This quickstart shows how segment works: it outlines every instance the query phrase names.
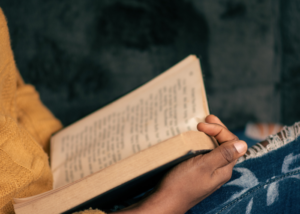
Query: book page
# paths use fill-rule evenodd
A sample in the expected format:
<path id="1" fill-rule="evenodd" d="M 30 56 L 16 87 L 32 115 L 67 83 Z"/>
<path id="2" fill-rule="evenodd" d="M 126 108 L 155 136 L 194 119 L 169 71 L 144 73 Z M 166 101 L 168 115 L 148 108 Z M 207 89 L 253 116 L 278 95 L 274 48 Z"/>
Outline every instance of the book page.
<path id="1" fill-rule="evenodd" d="M 84 177 L 93 173 L 164 140 L 189 130 L 196 130 L 197 123 L 203 121 L 205 117 L 209 114 L 199 61 L 196 57 L 191 56 L 186 59 L 151 81 L 125 96 L 70 126 L 53 136 L 51 140 L 51 166 L 54 178 L 54 188 L 56 188 Z"/>

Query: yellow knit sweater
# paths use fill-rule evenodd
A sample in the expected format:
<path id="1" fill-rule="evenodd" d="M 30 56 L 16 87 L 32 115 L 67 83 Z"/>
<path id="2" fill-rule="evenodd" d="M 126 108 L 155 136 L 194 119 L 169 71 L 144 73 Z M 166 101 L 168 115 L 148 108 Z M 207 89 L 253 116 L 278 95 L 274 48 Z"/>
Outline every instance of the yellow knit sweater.
<path id="1" fill-rule="evenodd" d="M 7 25 L 4 15 L 0 7 L 0 214 L 14 213 L 12 199 L 26 197 L 41 193 L 52 189 L 52 175 L 48 161 L 49 141 L 51 134 L 62 128 L 61 124 L 45 106 L 41 102 L 38 95 L 33 86 L 24 84 L 22 79 L 15 64 L 13 54 L 11 49 Z M 84 213 L 96 213 L 88 210 Z"/>

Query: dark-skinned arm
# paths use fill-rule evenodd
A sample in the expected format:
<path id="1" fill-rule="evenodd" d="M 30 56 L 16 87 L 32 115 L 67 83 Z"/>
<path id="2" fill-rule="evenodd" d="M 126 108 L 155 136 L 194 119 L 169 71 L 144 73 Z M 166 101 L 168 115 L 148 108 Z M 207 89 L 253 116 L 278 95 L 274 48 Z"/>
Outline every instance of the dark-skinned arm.
<path id="1" fill-rule="evenodd" d="M 206 119 L 206 123 L 199 123 L 197 127 L 198 130 L 216 138 L 220 145 L 220 146 L 209 153 L 204 155 L 200 155 L 190 159 L 174 167 L 163 179 L 156 191 L 142 201 L 129 208 L 114 213 L 123 214 L 133 214 L 137 213 L 150 214 L 156 213 L 157 214 L 182 214 L 186 212 L 218 189 L 231 178 L 233 168 L 238 158 L 244 155 L 247 149 L 247 145 L 244 141 L 240 141 L 234 134 L 230 132 L 222 122 L 215 115 L 209 115 Z"/>

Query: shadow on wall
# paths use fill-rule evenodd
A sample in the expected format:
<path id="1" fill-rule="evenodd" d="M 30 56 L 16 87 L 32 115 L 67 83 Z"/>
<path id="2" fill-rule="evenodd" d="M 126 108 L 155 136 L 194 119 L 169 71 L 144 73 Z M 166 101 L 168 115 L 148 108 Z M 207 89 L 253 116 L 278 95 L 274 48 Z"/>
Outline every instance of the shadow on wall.
<path id="1" fill-rule="evenodd" d="M 300 121 L 300 113 L 299 109 L 300 103 L 300 34 L 299 30 L 300 14 L 300 2 L 292 0 L 280 0 L 281 15 L 280 28 L 282 40 L 282 67 L 281 82 L 280 86 L 282 101 L 281 100 L 282 108 L 281 112 L 283 124 L 292 124 L 297 121 Z"/>
<path id="2" fill-rule="evenodd" d="M 8 20 L 12 40 L 12 44 L 18 66 L 25 80 L 36 86 L 40 93 L 43 101 L 66 126 L 144 83 L 184 58 L 190 54 L 195 54 L 200 57 L 206 80 L 211 78 L 208 61 L 208 47 L 209 33 L 205 19 L 191 4 L 182 0 L 140 1 L 92 1 L 70 0 L 62 2 L 57 0 L 47 2 L 40 0 L 30 0 L 16 4 L 4 3 L 3 8 Z M 208 92 L 210 91 L 208 80 L 207 82 Z"/>

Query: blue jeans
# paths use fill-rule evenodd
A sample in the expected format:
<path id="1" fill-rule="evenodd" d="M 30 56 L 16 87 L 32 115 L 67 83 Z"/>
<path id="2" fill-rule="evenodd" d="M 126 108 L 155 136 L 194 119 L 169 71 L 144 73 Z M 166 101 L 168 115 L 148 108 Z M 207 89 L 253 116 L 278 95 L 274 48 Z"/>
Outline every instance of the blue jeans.
<path id="1" fill-rule="evenodd" d="M 187 214 L 217 213 L 219 214 L 232 213 L 236 214 L 240 213 L 251 214 L 249 213 L 257 214 L 261 213 L 265 214 L 270 213 L 300 213 L 300 137 L 294 137 L 294 139 L 287 133 L 283 140 L 288 139 L 289 142 L 277 149 L 266 153 L 262 156 L 248 159 L 236 165 L 234 168 L 231 180 L 224 185 L 218 190 L 187 212 Z"/>

